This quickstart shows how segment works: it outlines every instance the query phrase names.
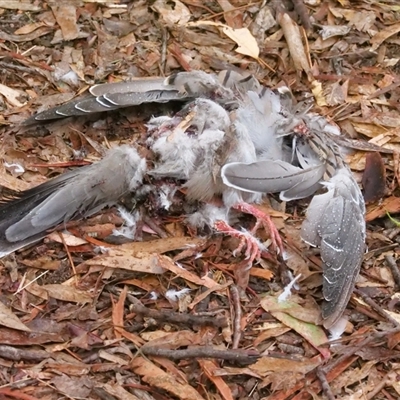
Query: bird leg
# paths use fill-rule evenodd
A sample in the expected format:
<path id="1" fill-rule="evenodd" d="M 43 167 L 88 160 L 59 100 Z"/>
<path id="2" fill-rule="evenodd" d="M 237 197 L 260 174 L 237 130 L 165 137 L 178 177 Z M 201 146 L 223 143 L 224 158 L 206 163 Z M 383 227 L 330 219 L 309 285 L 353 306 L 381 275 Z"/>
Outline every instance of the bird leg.
<path id="1" fill-rule="evenodd" d="M 228 234 L 233 237 L 239 238 L 240 242 L 238 246 L 235 250 L 233 254 L 235 255 L 239 252 L 246 246 L 245 257 L 248 262 L 251 263 L 255 260 L 260 259 L 261 255 L 261 244 L 251 233 L 244 231 L 240 231 L 232 227 L 222 220 L 217 220 L 214 224 L 215 229 L 222 233 Z"/>
<path id="2" fill-rule="evenodd" d="M 232 227 L 222 220 L 217 220 L 214 224 L 215 229 L 222 233 L 228 234 L 233 237 L 239 238 L 240 242 L 237 248 L 234 250 L 233 255 L 241 252 L 245 245 L 246 246 L 245 255 L 245 260 L 237 263 L 235 263 L 235 272 L 236 282 L 240 290 L 241 297 L 245 298 L 245 291 L 248 285 L 250 270 L 255 260 L 260 260 L 263 246 L 250 232 L 240 231 Z"/>
<path id="3" fill-rule="evenodd" d="M 275 225 L 272 221 L 269 215 L 261 211 L 254 206 L 243 202 L 236 204 L 233 208 L 241 212 L 253 215 L 257 221 L 255 226 L 252 231 L 253 234 L 259 227 L 261 223 L 265 230 L 269 232 L 272 243 L 275 250 L 279 251 L 281 257 L 284 253 L 283 243 L 280 235 Z"/>
<path id="4" fill-rule="evenodd" d="M 213 227 L 219 232 L 227 234 L 240 240 L 238 247 L 234 250 L 234 255 L 242 251 L 246 246 L 245 255 L 246 260 L 250 263 L 261 258 L 261 254 L 263 250 L 263 246 L 260 242 L 254 235 L 261 224 L 269 233 L 274 249 L 282 255 L 284 252 L 282 240 L 278 231 L 271 219 L 269 215 L 261 211 L 255 207 L 247 203 L 241 202 L 232 207 L 241 212 L 253 215 L 256 219 L 256 223 L 252 230 L 248 232 L 246 231 L 240 231 L 232 227 L 226 222 L 223 220 L 216 220 Z"/>
<path id="5" fill-rule="evenodd" d="M 260 225 L 262 225 L 270 234 L 271 240 L 275 250 L 276 250 L 282 255 L 284 250 L 282 240 L 276 227 L 269 216 L 252 205 L 242 202 L 232 207 L 239 211 L 253 215 L 256 219 L 256 223 L 254 227 L 250 232 L 244 231 L 240 231 L 230 226 L 229 224 L 222 220 L 217 220 L 214 224 L 215 229 L 222 233 L 228 234 L 233 237 L 239 238 L 240 242 L 238 246 L 233 253 L 234 255 L 242 251 L 245 246 L 246 246 L 244 262 L 236 264 L 235 273 L 237 285 L 241 290 L 242 294 L 244 295 L 249 279 L 250 270 L 254 261 L 260 259 L 263 251 L 263 245 L 254 235 Z"/>

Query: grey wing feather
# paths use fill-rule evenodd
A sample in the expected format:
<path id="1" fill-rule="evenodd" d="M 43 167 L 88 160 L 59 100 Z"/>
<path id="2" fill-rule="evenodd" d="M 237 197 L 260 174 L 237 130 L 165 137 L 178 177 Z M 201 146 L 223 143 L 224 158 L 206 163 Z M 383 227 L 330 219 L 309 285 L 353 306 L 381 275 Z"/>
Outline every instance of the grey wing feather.
<path id="1" fill-rule="evenodd" d="M 267 193 L 272 193 L 283 192 L 294 197 L 298 189 L 298 193 L 307 193 L 307 188 L 315 188 L 315 184 L 319 182 L 324 174 L 325 168 L 323 164 L 317 165 L 307 169 L 303 169 L 292 165 L 286 162 L 278 160 L 262 160 L 250 164 L 240 163 L 231 163 L 226 165 L 222 168 L 221 175 L 224 182 L 227 186 L 233 187 L 243 191 Z"/>
<path id="2" fill-rule="evenodd" d="M 2 200 L 0 204 L 0 257 L 1 257 L 27 245 L 41 239 L 46 234 L 38 234 L 17 242 L 9 242 L 5 235 L 6 230 L 14 224 L 18 222 L 34 208 L 40 204 L 45 199 L 60 188 L 67 184 L 70 180 L 74 178 L 77 171 L 71 171 L 31 189 L 16 194 L 10 198 Z"/>
<path id="3" fill-rule="evenodd" d="M 76 103 L 74 107 L 75 108 L 75 112 L 80 114 L 72 114 L 75 115 L 86 115 L 90 113 L 102 112 L 114 110 L 120 108 L 113 104 L 102 97 L 96 98 L 90 98 L 82 100 Z M 59 113 L 59 110 L 56 111 Z"/>
<path id="4" fill-rule="evenodd" d="M 187 100 L 189 99 L 187 94 L 183 94 L 175 90 L 157 90 L 145 92 L 115 93 L 105 94 L 95 98 L 90 98 L 80 101 L 75 104 L 75 109 L 84 113 L 91 113 L 108 111 L 120 108 L 140 105 L 146 103 L 165 103 L 170 101 L 183 100 Z"/>
<path id="5" fill-rule="evenodd" d="M 355 280 L 359 272 L 365 249 L 365 223 L 364 218 L 365 208 L 360 190 L 351 173 L 347 168 L 342 168 L 327 182 L 328 192 L 314 197 L 307 210 L 307 216 L 302 227 L 302 239 L 313 245 L 321 247 L 321 257 L 323 261 L 323 292 L 325 300 L 322 307 L 322 313 L 324 320 L 324 326 L 328 328 L 335 324 L 342 314 L 348 302 L 355 284 Z"/>
<path id="6" fill-rule="evenodd" d="M 135 79 L 131 81 L 125 81 L 113 83 L 98 84 L 91 87 L 89 90 L 92 95 L 96 97 L 101 96 L 106 94 L 125 93 L 130 93 L 134 92 L 139 93 L 143 93 L 148 91 L 167 90 L 172 90 L 176 88 L 165 84 L 165 78 L 153 77 L 151 78 L 143 78 Z"/>
<path id="7" fill-rule="evenodd" d="M 43 121 L 63 118 L 71 116 L 81 115 L 85 115 L 87 112 L 82 112 L 76 109 L 76 105 L 80 102 L 87 99 L 74 100 L 69 102 L 63 105 L 41 112 L 27 119 L 23 124 L 28 125 L 34 123 L 38 121 Z M 88 99 L 93 100 L 92 96 L 87 98 Z"/>
<path id="8" fill-rule="evenodd" d="M 38 122 L 65 118 L 75 116 L 81 116 L 86 115 L 89 113 L 84 109 L 88 107 L 94 110 L 89 112 L 97 112 L 108 111 L 112 108 L 112 104 L 107 108 L 97 102 L 95 98 L 88 96 L 86 97 L 71 101 L 63 105 L 55 107 L 45 111 L 39 113 L 30 117 L 23 122 L 23 125 L 29 125 L 34 124 Z M 79 105 L 82 105 L 82 109 L 83 110 L 79 109 Z M 98 108 L 96 111 L 96 106 Z"/>
<path id="9" fill-rule="evenodd" d="M 131 81 L 95 85 L 90 90 L 91 96 L 75 100 L 62 105 L 40 113 L 26 120 L 23 125 L 28 125 L 36 122 L 62 118 L 73 116 L 85 115 L 89 113 L 103 112 L 125 107 L 135 106 L 146 103 L 162 103 L 174 100 L 189 100 L 196 97 L 218 97 L 222 102 L 229 101 L 235 98 L 232 90 L 223 87 L 219 81 L 217 76 L 212 74 L 208 74 L 202 71 L 194 71 L 190 72 L 182 72 L 172 75 L 166 79 L 162 78 L 142 78 Z"/>
<path id="10" fill-rule="evenodd" d="M 135 106 L 147 103 L 165 103 L 169 101 L 184 100 L 189 100 L 190 98 L 188 94 L 180 92 L 176 90 L 153 90 L 155 91 L 142 92 L 120 93 L 111 93 L 96 97 L 88 97 L 69 102 L 64 105 L 42 112 L 26 120 L 23 124 L 27 125 L 39 121 L 43 121 L 68 117 L 73 116 L 87 115 L 89 113 L 94 113 L 114 110 L 119 108 Z"/>
<path id="11" fill-rule="evenodd" d="M 309 182 L 306 179 L 304 182 L 300 182 L 295 186 L 289 190 L 285 190 L 280 193 L 280 199 L 283 201 L 290 201 L 294 200 L 303 199 L 312 195 L 320 189 L 321 185 L 320 181 L 315 183 Z"/>
<path id="12" fill-rule="evenodd" d="M 302 225 L 301 234 L 302 239 L 307 243 L 315 247 L 320 246 L 321 242 L 321 238 L 319 235 L 319 230 L 318 228 L 322 219 L 325 214 L 326 208 L 329 203 L 333 197 L 333 191 L 328 191 L 326 193 L 314 196 L 307 210 L 306 218 Z"/>
<path id="13" fill-rule="evenodd" d="M 129 93 L 115 93 L 107 94 L 103 96 L 109 102 L 116 106 L 130 106 L 153 102 L 160 103 L 177 100 L 185 100 L 190 98 L 187 94 L 181 93 L 177 90 L 153 90 L 142 93 L 133 92 Z"/>
<path id="14" fill-rule="evenodd" d="M 10 218 L 3 220 L 0 225 L 0 255 L 2 256 L 37 240 L 44 236 L 47 230 L 71 219 L 86 217 L 98 211 L 104 207 L 115 204 L 121 196 L 129 191 L 133 191 L 141 185 L 146 168 L 146 162 L 137 154 L 136 150 L 127 146 L 121 146 L 109 152 L 109 153 L 102 161 L 68 173 L 35 188 L 30 191 L 21 194 L 20 199 L 3 204 L 0 208 L 0 215 L 10 214 Z"/>
<path id="15" fill-rule="evenodd" d="M 323 232 L 321 247 L 321 257 L 324 262 L 324 277 L 323 292 L 325 300 L 322 307 L 322 312 L 326 327 L 333 325 L 343 312 L 349 300 L 353 290 L 356 278 L 359 272 L 365 248 L 365 239 L 364 234 L 359 227 L 365 222 L 361 220 L 360 209 L 352 202 L 342 198 L 338 198 L 329 204 L 327 212 L 334 216 L 331 221 L 321 225 L 321 233 Z M 339 223 L 341 227 L 340 231 L 336 230 Z"/>

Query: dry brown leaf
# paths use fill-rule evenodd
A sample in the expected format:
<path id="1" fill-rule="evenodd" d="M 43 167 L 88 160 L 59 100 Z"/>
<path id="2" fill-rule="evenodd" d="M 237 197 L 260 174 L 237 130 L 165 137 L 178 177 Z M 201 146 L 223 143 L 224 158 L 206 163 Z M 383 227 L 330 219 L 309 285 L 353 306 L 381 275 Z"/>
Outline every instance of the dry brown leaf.
<path id="1" fill-rule="evenodd" d="M 250 275 L 256 277 L 270 281 L 274 276 L 274 274 L 269 270 L 261 268 L 253 267 L 250 271 Z"/>
<path id="2" fill-rule="evenodd" d="M 74 363 L 69 362 L 65 361 L 61 364 L 49 360 L 49 367 L 58 372 L 71 375 L 78 376 L 86 376 L 90 374 L 90 367 L 83 363 L 78 363 L 76 359 Z"/>
<path id="3" fill-rule="evenodd" d="M 367 207 L 366 220 L 368 222 L 375 220 L 375 219 L 383 217 L 387 215 L 387 213 L 394 214 L 400 212 L 400 197 L 391 196 L 386 198 L 385 198 L 379 203 L 372 204 Z"/>
<path id="4" fill-rule="evenodd" d="M 219 286 L 221 287 L 216 287 L 208 289 L 203 291 L 195 297 L 195 298 L 188 306 L 189 309 L 193 309 L 196 305 L 205 299 L 212 293 L 216 291 L 221 291 L 229 287 L 234 282 L 230 281 L 225 284 Z"/>
<path id="5" fill-rule="evenodd" d="M 48 300 L 49 298 L 49 293 L 39 285 L 35 282 L 33 281 L 34 277 L 32 272 L 31 274 L 28 274 L 28 282 L 32 282 L 31 283 L 27 284 L 25 288 L 23 289 L 27 291 L 27 292 L 44 300 Z"/>
<path id="6" fill-rule="evenodd" d="M 202 370 L 205 374 L 216 387 L 218 390 L 222 398 L 226 400 L 233 400 L 234 398 L 231 389 L 223 379 L 215 374 L 215 373 L 219 368 L 214 360 L 207 360 L 199 359 L 198 362 Z"/>
<path id="7" fill-rule="evenodd" d="M 311 69 L 309 62 L 309 57 L 307 57 L 306 49 L 303 43 L 302 36 L 301 37 L 299 26 L 292 20 L 288 14 L 282 12 L 277 19 L 281 27 L 285 37 L 289 50 L 291 56 L 295 67 L 299 71 L 303 71 L 309 73 Z"/>
<path id="8" fill-rule="evenodd" d="M 153 240 L 145 242 L 133 242 L 124 244 L 118 247 L 125 250 L 131 250 L 133 254 L 138 253 L 155 253 L 162 254 L 166 252 L 186 248 L 184 247 L 190 248 L 204 245 L 208 239 L 191 237 L 179 236 L 175 236 L 177 237 L 172 237 Z"/>
<path id="9" fill-rule="evenodd" d="M 228 26 L 224 26 L 222 29 L 223 33 L 235 42 L 239 46 L 234 50 L 241 54 L 249 56 L 255 59 L 258 59 L 260 50 L 256 41 L 254 37 L 248 29 L 246 28 L 233 29 Z"/>
<path id="10" fill-rule="evenodd" d="M 258 379 L 259 379 L 263 378 L 258 374 L 253 371 L 249 368 L 248 367 L 242 368 L 238 368 L 225 366 L 224 368 L 220 368 L 215 370 L 215 375 L 218 376 L 226 376 L 245 375 L 252 376 Z"/>
<path id="11" fill-rule="evenodd" d="M 346 81 L 342 84 L 338 81 L 331 84 L 326 85 L 325 90 L 325 92 L 326 100 L 329 106 L 334 106 L 345 103 L 347 99 L 348 81 Z"/>
<path id="12" fill-rule="evenodd" d="M 400 32 L 400 23 L 396 23 L 396 24 L 391 25 L 379 31 L 374 35 L 370 41 L 372 45 L 371 50 L 374 51 L 387 39 L 392 36 Z"/>
<path id="13" fill-rule="evenodd" d="M 152 386 L 166 391 L 183 400 L 204 400 L 204 398 L 190 385 L 177 380 L 174 376 L 165 372 L 147 359 L 140 357 L 136 357 L 131 363 L 131 367 L 135 373 L 142 377 L 143 380 Z"/>
<path id="14" fill-rule="evenodd" d="M 169 26 L 173 28 L 176 25 L 183 25 L 187 24 L 191 17 L 191 14 L 189 10 L 183 3 L 178 0 L 172 0 L 174 4 L 172 7 L 167 1 L 163 0 L 157 0 L 152 6 L 161 16 L 164 22 Z"/>
<path id="15" fill-rule="evenodd" d="M 115 355 L 103 350 L 99 350 L 98 354 L 99 358 L 104 359 L 120 366 L 126 366 L 130 363 L 128 361 L 121 357 Z"/>
<path id="16" fill-rule="evenodd" d="M 164 330 L 156 330 L 158 331 L 144 332 L 139 336 L 142 338 L 147 342 L 154 341 L 158 341 L 156 340 L 161 339 L 170 334 Z"/>
<path id="17" fill-rule="evenodd" d="M 13 191 L 21 191 L 26 190 L 32 187 L 33 186 L 29 183 L 15 177 L 9 174 L 5 171 L 4 167 L 0 167 L 0 186 L 2 186 Z"/>
<path id="18" fill-rule="evenodd" d="M 16 107 L 22 107 L 22 106 L 27 103 L 22 103 L 17 99 L 21 96 L 22 92 L 19 91 L 11 88 L 2 84 L 0 84 L 0 94 L 4 96 L 10 104 Z"/>
<path id="19" fill-rule="evenodd" d="M 278 337 L 292 330 L 288 327 L 287 327 L 282 324 L 272 323 L 266 323 L 268 324 L 264 324 L 260 327 L 261 333 L 254 339 L 253 344 L 255 347 L 259 345 L 269 339 Z"/>
<path id="20" fill-rule="evenodd" d="M 54 259 L 49 256 L 45 255 L 44 255 L 34 259 L 26 259 L 21 261 L 22 264 L 36 269 L 40 269 L 54 271 L 61 267 L 61 263 L 62 261 L 58 259 Z"/>
<path id="21" fill-rule="evenodd" d="M 363 380 L 363 378 L 370 376 L 372 368 L 376 365 L 377 361 L 370 361 L 365 363 L 361 368 L 353 368 L 350 373 L 346 373 L 336 379 L 331 383 L 333 390 L 337 391 L 344 387 L 351 385 L 353 385 L 357 382 Z M 352 393 L 352 396 L 349 396 L 349 400 L 351 398 L 356 399 L 354 398 L 359 398 L 359 399 L 363 398 L 368 391 L 366 391 L 363 395 L 354 397 L 355 393 Z M 367 390 L 366 386 L 363 387 Z"/>
<path id="22" fill-rule="evenodd" d="M 351 28 L 348 26 L 344 25 L 338 26 L 335 25 L 331 26 L 327 26 L 327 25 L 321 27 L 320 33 L 323 40 L 329 39 L 329 38 L 337 36 L 342 36 L 346 35 L 350 32 Z"/>
<path id="23" fill-rule="evenodd" d="M 57 389 L 61 393 L 65 393 L 66 397 L 79 398 L 89 398 L 93 387 L 94 383 L 89 376 L 74 377 L 70 377 L 63 374 L 55 377 L 50 381 Z"/>
<path id="24" fill-rule="evenodd" d="M 135 346 L 141 347 L 141 346 L 145 344 L 144 340 L 140 337 L 131 332 L 129 332 L 120 327 L 115 327 L 115 330 L 123 337 L 135 344 Z"/>
<path id="25" fill-rule="evenodd" d="M 376 136 L 381 135 L 385 136 L 387 129 L 383 128 L 383 127 L 372 124 L 371 123 L 361 122 L 353 120 L 352 123 L 353 128 L 359 133 L 371 138 L 378 137 Z"/>
<path id="26" fill-rule="evenodd" d="M 153 335 L 142 335 L 140 336 L 147 340 L 147 342 L 145 346 L 158 347 L 165 349 L 176 349 L 180 347 L 185 347 L 193 345 L 198 345 L 202 344 L 202 339 L 200 334 L 192 331 L 186 330 L 183 330 L 175 332 L 170 333 L 163 331 L 159 331 Z"/>
<path id="27" fill-rule="evenodd" d="M 31 331 L 26 325 L 22 323 L 16 315 L 7 307 L 0 301 L 0 325 L 10 328 L 15 329 L 26 332 L 30 332 Z"/>
<path id="28" fill-rule="evenodd" d="M 43 22 L 36 22 L 38 23 L 34 23 L 28 24 L 14 31 L 14 34 L 18 35 L 21 34 L 28 34 L 43 26 L 48 26 Z"/>
<path id="29" fill-rule="evenodd" d="M 83 304 L 88 303 L 92 301 L 92 297 L 90 295 L 71 286 L 64 285 L 60 284 L 49 284 L 40 286 L 42 290 L 46 291 L 49 297 L 59 300 L 66 301 Z"/>
<path id="30" fill-rule="evenodd" d="M 301 361 L 297 361 L 288 359 L 283 359 L 268 357 L 264 357 L 260 358 L 257 362 L 249 367 L 253 371 L 262 376 L 266 376 L 271 372 L 279 373 L 283 374 L 287 372 L 291 372 L 304 374 L 304 375 L 311 371 L 320 365 L 322 361 L 321 356 L 317 356 L 311 359 L 302 359 Z"/>
<path id="31" fill-rule="evenodd" d="M 346 160 L 348 164 L 353 171 L 364 171 L 365 167 L 365 152 L 358 151 L 346 157 Z"/>
<path id="32" fill-rule="evenodd" d="M 215 26 L 222 29 L 222 32 L 237 44 L 239 46 L 234 50 L 241 54 L 246 55 L 258 60 L 260 51 L 257 42 L 251 32 L 246 28 L 235 29 L 230 27 L 227 25 L 210 21 L 199 21 L 197 22 L 191 22 L 185 25 L 188 27 L 195 27 L 205 25 Z"/>
<path id="33" fill-rule="evenodd" d="M 37 12 L 42 10 L 42 5 L 31 4 L 33 3 L 29 1 L 13 0 L 0 0 L 0 8 L 17 10 L 20 11 L 32 11 Z"/>
<path id="34" fill-rule="evenodd" d="M 329 342 L 324 330 L 315 324 L 320 321 L 320 310 L 310 308 L 306 309 L 292 301 L 279 301 L 276 297 L 266 296 L 261 302 L 261 306 L 278 320 L 295 331 L 303 337 L 323 355 L 326 359 L 330 357 L 330 352 L 327 348 L 319 347 Z"/>
<path id="35" fill-rule="evenodd" d="M 120 295 L 117 302 L 113 304 L 112 317 L 112 321 L 115 328 L 122 327 L 124 326 L 124 309 L 127 292 L 128 288 L 125 284 L 124 288 L 120 294 Z M 120 339 L 121 337 L 117 330 L 115 330 L 115 334 L 116 338 Z"/>
<path id="36" fill-rule="evenodd" d="M 65 244 L 68 246 L 79 246 L 88 243 L 86 240 L 80 238 L 73 235 L 69 233 L 61 232 L 52 232 L 46 237 L 49 239 L 57 243 Z M 62 240 L 60 236 L 60 234 L 62 236 Z"/>
<path id="37" fill-rule="evenodd" d="M 217 290 L 221 288 L 221 286 L 207 276 L 200 278 L 196 275 L 175 264 L 169 257 L 163 256 L 158 256 L 159 264 L 160 265 L 167 270 L 188 281 L 200 286 L 203 286 Z"/>
<path id="38" fill-rule="evenodd" d="M 166 271 L 159 265 L 159 261 L 157 257 L 157 253 L 142 253 L 134 252 L 119 247 L 117 248 L 108 248 L 106 253 L 95 257 L 81 264 L 82 265 L 97 266 L 101 266 L 115 269 L 116 268 L 132 271 L 156 274 L 161 274 Z"/>
<path id="39" fill-rule="evenodd" d="M 77 10 L 75 6 L 71 3 L 60 3 L 57 5 L 51 5 L 52 10 L 59 26 L 60 26 L 64 40 L 73 40 L 77 38 L 79 34 L 79 29 L 77 25 Z"/>
<path id="40" fill-rule="evenodd" d="M 28 42 L 48 34 L 54 30 L 54 27 L 43 26 L 28 34 L 24 35 L 19 35 L 9 34 L 5 32 L 1 31 L 0 32 L 0 39 L 8 41 L 20 43 L 21 42 Z"/>
<path id="41" fill-rule="evenodd" d="M 217 0 L 221 8 L 224 12 L 224 19 L 227 24 L 228 25 L 236 29 L 237 28 L 242 28 L 243 26 L 243 10 L 239 9 L 238 9 L 229 2 L 229 0 Z"/>
<path id="42" fill-rule="evenodd" d="M 96 386 L 100 387 L 106 392 L 110 395 L 120 400 L 140 400 L 139 398 L 125 389 L 118 383 L 96 383 Z M 83 0 L 87 2 L 93 0 Z"/>

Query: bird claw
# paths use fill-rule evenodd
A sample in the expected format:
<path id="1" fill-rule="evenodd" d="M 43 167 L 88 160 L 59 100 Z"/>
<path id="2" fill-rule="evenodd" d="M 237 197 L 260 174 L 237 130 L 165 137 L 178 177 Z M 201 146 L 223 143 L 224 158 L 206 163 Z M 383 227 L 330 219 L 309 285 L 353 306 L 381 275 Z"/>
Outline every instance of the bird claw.
<path id="1" fill-rule="evenodd" d="M 239 211 L 249 214 L 253 215 L 257 220 L 256 224 L 251 233 L 255 233 L 261 223 L 265 230 L 269 232 L 272 243 L 273 248 L 281 255 L 285 254 L 284 253 L 283 243 L 280 235 L 278 230 L 275 225 L 272 221 L 269 215 L 261 211 L 255 207 L 249 204 L 245 203 L 238 203 L 234 208 Z"/>
<path id="2" fill-rule="evenodd" d="M 261 257 L 261 243 L 249 233 L 245 232 L 244 234 L 243 232 L 243 240 L 246 244 L 246 246 L 245 259 L 250 261 L 259 260 Z"/>
<path id="3" fill-rule="evenodd" d="M 214 227 L 218 231 L 240 239 L 240 242 L 236 249 L 232 252 L 234 256 L 242 251 L 245 246 L 246 248 L 244 255 L 246 260 L 250 263 L 261 258 L 262 245 L 251 233 L 247 232 L 243 232 L 233 228 L 225 222 L 221 220 L 215 222 Z"/>

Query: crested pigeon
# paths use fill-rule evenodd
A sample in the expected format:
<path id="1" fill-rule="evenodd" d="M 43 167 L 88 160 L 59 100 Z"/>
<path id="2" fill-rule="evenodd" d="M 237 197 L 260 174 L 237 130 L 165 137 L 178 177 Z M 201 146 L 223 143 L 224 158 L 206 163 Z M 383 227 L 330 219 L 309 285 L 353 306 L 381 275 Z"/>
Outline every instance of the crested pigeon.
<path id="1" fill-rule="evenodd" d="M 71 219 L 89 216 L 106 206 L 114 204 L 127 192 L 140 190 L 145 174 L 155 179 L 173 178 L 183 182 L 189 200 L 208 202 L 216 195 L 222 196 L 222 206 L 210 211 L 210 205 L 205 205 L 191 220 L 197 223 L 206 223 L 230 234 L 235 234 L 229 223 L 229 212 L 233 208 L 255 215 L 270 231 L 274 245 L 282 251 L 282 243 L 279 235 L 268 217 L 260 213 L 252 204 L 260 202 L 264 193 L 280 193 L 281 199 L 286 201 L 308 197 L 318 191 L 324 193 L 315 195 L 310 203 L 302 229 L 302 238 L 311 245 L 320 247 L 323 264 L 323 294 L 325 299 L 322 309 L 325 327 L 330 327 L 340 318 L 348 302 L 361 264 L 365 246 L 364 202 L 359 188 L 349 169 L 344 162 L 332 136 L 332 126 L 323 118 L 307 112 L 296 112 L 283 102 L 279 95 L 264 87 L 252 76 L 245 77 L 235 72 L 223 72 L 218 76 L 199 71 L 178 73 L 167 78 L 152 78 L 109 84 L 96 85 L 90 91 L 91 95 L 35 115 L 27 120 L 26 124 L 150 103 L 162 103 L 174 100 L 184 103 L 182 110 L 172 117 L 156 117 L 149 121 L 147 146 L 155 157 L 151 160 L 143 159 L 134 147 L 122 146 L 111 150 L 102 161 L 67 173 L 23 193 L 0 206 L 0 255 L 5 255 L 42 238 L 48 230 Z M 252 235 L 243 232 L 238 235 L 247 246 L 246 255 L 250 262 L 260 256 L 260 246 Z"/>

